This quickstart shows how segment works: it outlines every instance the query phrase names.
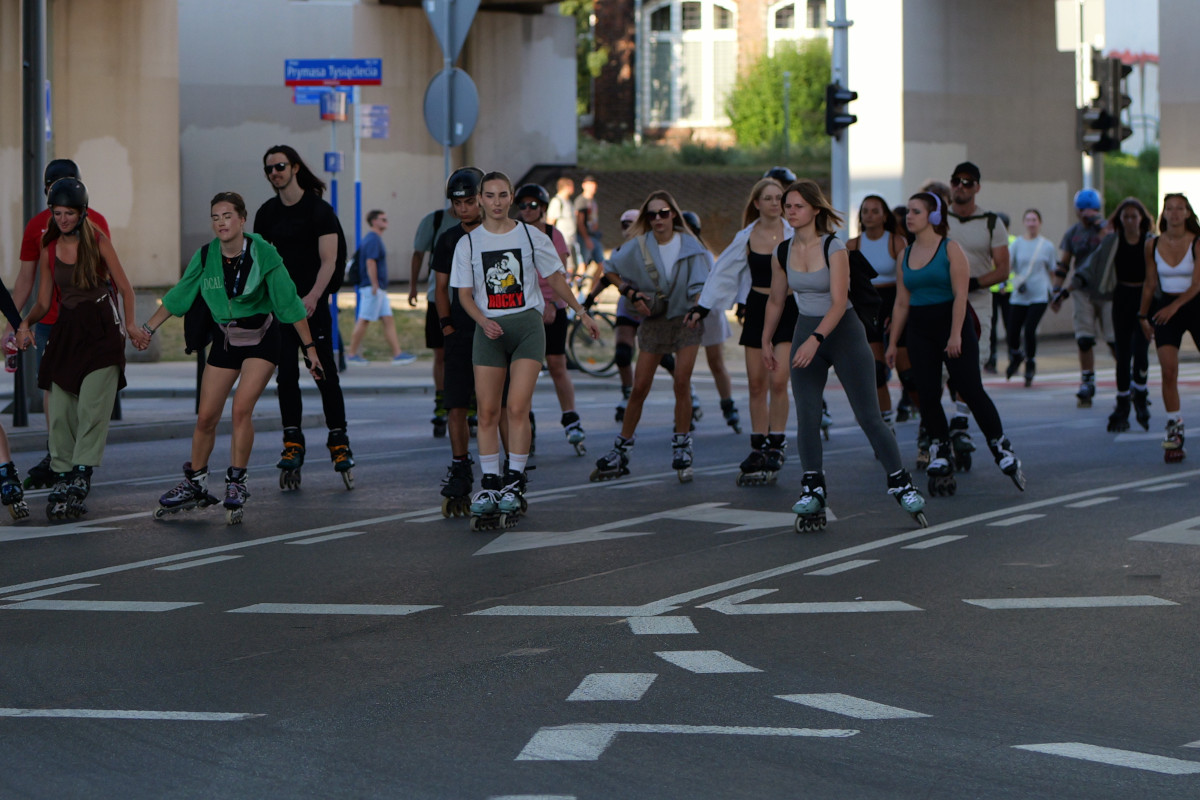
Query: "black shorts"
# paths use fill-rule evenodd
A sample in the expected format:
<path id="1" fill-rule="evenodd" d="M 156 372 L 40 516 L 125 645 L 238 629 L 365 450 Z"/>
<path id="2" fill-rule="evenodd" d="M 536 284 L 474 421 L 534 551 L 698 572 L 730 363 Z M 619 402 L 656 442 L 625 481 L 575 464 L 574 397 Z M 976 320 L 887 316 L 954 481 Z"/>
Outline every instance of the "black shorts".
<path id="1" fill-rule="evenodd" d="M 1181 307 L 1165 325 L 1154 324 L 1154 340 L 1156 347 L 1169 346 L 1180 348 L 1184 333 L 1189 331 L 1198 345 L 1200 345 L 1200 295 Z M 1164 294 L 1155 301 L 1155 311 L 1164 307 L 1174 301 L 1179 295 Z"/>
<path id="2" fill-rule="evenodd" d="M 556 312 L 554 323 L 545 326 L 545 355 L 566 355 L 566 340 L 569 327 L 568 310 L 560 307 Z"/>
<path id="3" fill-rule="evenodd" d="M 747 298 L 743 329 L 738 341 L 741 346 L 756 349 L 761 349 L 763 329 L 768 296 L 758 291 L 751 290 Z M 772 344 L 791 343 L 798 314 L 798 310 L 793 294 L 789 290 L 778 325 L 772 339 Z"/>
<path id="4" fill-rule="evenodd" d="M 444 348 L 444 338 L 435 304 L 430 304 L 427 308 L 425 324 L 425 344 L 427 348 L 432 349 Z"/>
<path id="5" fill-rule="evenodd" d="M 472 355 L 475 326 L 471 324 L 456 328 L 454 332 L 444 338 L 445 355 L 443 404 L 446 409 L 470 408 L 475 389 L 474 378 L 474 369 Z"/>
<path id="6" fill-rule="evenodd" d="M 262 359 L 278 365 L 282 346 L 281 324 L 277 318 L 272 321 L 262 340 L 256 345 L 241 347 L 228 345 L 223 330 L 217 325 L 213 324 L 212 342 L 206 364 L 210 366 L 236 370 L 240 370 L 245 359 L 250 358 Z"/>

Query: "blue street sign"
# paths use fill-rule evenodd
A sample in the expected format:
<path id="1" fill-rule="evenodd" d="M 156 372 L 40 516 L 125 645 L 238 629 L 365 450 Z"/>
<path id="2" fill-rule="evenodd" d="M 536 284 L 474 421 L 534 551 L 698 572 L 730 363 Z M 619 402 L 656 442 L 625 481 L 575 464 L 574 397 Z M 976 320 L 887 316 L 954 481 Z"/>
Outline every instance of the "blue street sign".
<path id="1" fill-rule="evenodd" d="M 295 86 L 293 89 L 293 102 L 298 105 L 319 105 L 321 95 L 329 91 L 336 91 L 351 95 L 353 91 L 353 87 L 345 86 L 336 86 L 332 87 L 320 86 Z"/>
<path id="2" fill-rule="evenodd" d="M 342 171 L 344 162 L 344 158 L 343 153 L 335 151 L 328 151 L 324 153 L 324 163 L 325 171 L 334 174 Z"/>
<path id="3" fill-rule="evenodd" d="M 382 59 L 286 59 L 285 64 L 285 85 L 294 86 L 325 86 L 380 85 L 382 81 Z"/>

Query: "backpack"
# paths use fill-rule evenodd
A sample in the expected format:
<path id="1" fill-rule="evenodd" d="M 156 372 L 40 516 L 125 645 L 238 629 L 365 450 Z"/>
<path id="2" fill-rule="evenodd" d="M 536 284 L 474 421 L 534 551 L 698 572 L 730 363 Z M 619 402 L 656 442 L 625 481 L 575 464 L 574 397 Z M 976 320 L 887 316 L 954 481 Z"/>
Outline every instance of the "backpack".
<path id="1" fill-rule="evenodd" d="M 185 352 L 189 354 L 201 351 L 211 343 L 212 335 L 213 318 L 210 310 L 203 299 L 202 294 L 198 292 L 192 305 L 184 316 L 184 332 Z M 200 263 L 202 270 L 206 262 L 210 244 L 206 243 L 200 250 Z"/>
<path id="2" fill-rule="evenodd" d="M 340 223 L 335 214 L 335 220 L 337 223 L 337 243 L 336 264 L 343 264 L 347 263 L 347 245 L 344 233 Z M 344 284 L 345 275 L 345 271 L 339 269 L 335 269 L 325 290 L 326 294 L 330 294 L 335 293 L 341 289 Z"/>
<path id="3" fill-rule="evenodd" d="M 864 325 L 871 329 L 877 326 L 877 316 L 883 302 L 871 280 L 879 275 L 869 261 L 859 250 L 846 250 L 849 259 L 850 273 L 848 292 L 850 303 Z M 827 268 L 829 264 L 829 249 L 836 236 L 830 235 L 825 238 L 823 252 Z"/>
<path id="4" fill-rule="evenodd" d="M 358 287 L 361 277 L 360 253 L 357 250 L 347 263 L 344 276 L 344 283 L 352 287 Z"/>

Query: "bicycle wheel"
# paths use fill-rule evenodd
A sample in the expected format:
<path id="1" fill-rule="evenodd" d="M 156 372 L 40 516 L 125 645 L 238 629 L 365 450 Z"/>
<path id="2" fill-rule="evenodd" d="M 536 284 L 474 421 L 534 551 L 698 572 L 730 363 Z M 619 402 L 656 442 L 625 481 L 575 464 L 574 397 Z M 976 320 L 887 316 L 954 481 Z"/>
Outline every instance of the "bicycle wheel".
<path id="1" fill-rule="evenodd" d="M 616 322 L 613 316 L 606 312 L 592 311 L 591 316 L 598 326 L 600 335 L 598 339 L 593 340 L 585 327 L 576 319 L 572 324 L 568 340 L 568 348 L 569 356 L 582 371 L 590 375 L 603 376 L 612 374 L 615 369 L 616 346 L 615 335 Z"/>

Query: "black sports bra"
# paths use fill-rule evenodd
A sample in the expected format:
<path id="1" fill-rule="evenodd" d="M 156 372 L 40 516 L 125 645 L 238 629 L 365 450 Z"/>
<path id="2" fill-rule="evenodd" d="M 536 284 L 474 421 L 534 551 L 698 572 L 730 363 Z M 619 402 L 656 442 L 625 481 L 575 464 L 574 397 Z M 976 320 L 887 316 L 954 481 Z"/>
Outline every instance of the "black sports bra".
<path id="1" fill-rule="evenodd" d="M 772 281 L 771 269 L 772 263 L 772 255 L 758 253 L 748 249 L 748 265 L 750 272 L 752 287 L 770 289 Z"/>

